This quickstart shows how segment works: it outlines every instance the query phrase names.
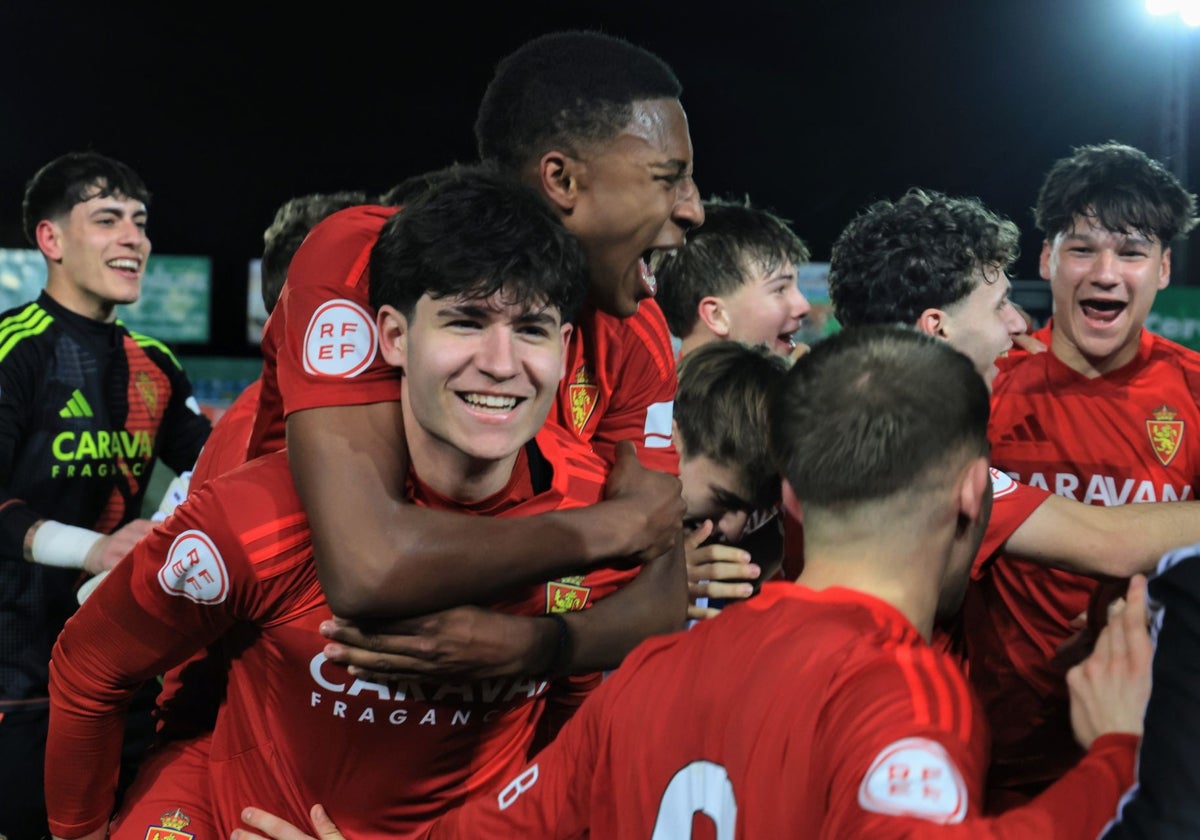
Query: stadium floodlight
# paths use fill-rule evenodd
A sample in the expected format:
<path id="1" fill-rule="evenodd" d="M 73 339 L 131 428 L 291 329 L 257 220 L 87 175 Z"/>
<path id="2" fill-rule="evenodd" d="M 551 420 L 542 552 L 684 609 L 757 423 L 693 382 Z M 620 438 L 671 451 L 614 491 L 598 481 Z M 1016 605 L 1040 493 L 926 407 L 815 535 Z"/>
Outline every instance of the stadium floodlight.
<path id="1" fill-rule="evenodd" d="M 1182 22 L 1190 27 L 1200 27 L 1200 0 L 1145 0 L 1145 7 L 1148 13 L 1155 16 L 1177 15 Z"/>

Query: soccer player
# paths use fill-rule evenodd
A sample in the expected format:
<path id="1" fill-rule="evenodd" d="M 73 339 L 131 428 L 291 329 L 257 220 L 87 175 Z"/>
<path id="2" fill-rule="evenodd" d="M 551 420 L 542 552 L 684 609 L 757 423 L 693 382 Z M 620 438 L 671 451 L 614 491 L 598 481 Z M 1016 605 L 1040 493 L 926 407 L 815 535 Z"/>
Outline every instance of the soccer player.
<path id="1" fill-rule="evenodd" d="M 351 618 L 423 614 L 472 602 L 493 585 L 568 574 L 608 558 L 633 556 L 646 562 L 635 583 L 594 615 L 570 616 L 569 662 L 586 670 L 614 665 L 641 637 L 682 626 L 686 612 L 686 584 L 679 539 L 682 522 L 676 454 L 670 439 L 675 370 L 668 329 L 654 300 L 654 268 L 663 253 L 683 246 L 685 233 L 704 220 L 692 174 L 692 152 L 678 79 L 657 56 L 617 38 L 592 32 L 564 32 L 533 39 L 500 62 L 479 109 L 476 130 L 481 160 L 536 190 L 579 240 L 589 262 L 588 301 L 570 338 L 567 367 L 550 421 L 562 426 L 614 464 L 608 501 L 589 509 L 502 521 L 420 509 L 404 501 L 403 419 L 398 413 L 399 378 L 375 356 L 366 254 L 394 208 L 372 206 L 346 211 L 315 227 L 294 258 L 282 296 L 265 329 L 262 407 L 251 449 L 265 452 L 287 441 L 297 487 L 311 518 L 317 564 L 335 614 Z M 507 617 L 465 608 L 416 624 L 418 636 L 392 636 L 392 649 L 406 652 L 416 673 L 439 675 L 450 660 L 521 674 L 558 644 L 559 630 L 549 622 Z M 618 445 L 631 440 L 648 471 Z M 444 630 L 433 643 L 422 632 L 428 628 Z"/>
<path id="2" fill-rule="evenodd" d="M 680 477 L 685 505 L 685 543 L 688 550 L 689 620 L 711 618 L 720 613 L 720 604 L 709 599 L 747 598 L 757 589 L 757 582 L 770 578 L 780 569 L 782 545 L 778 513 L 780 477 L 771 460 L 767 442 L 768 407 L 788 368 L 788 361 L 763 344 L 751 345 L 735 340 L 719 340 L 695 348 L 680 361 L 672 434 L 680 457 Z"/>
<path id="3" fill-rule="evenodd" d="M 529 675 L 456 682 L 403 681 L 386 685 L 357 681 L 324 657 L 317 626 L 331 615 L 316 574 L 306 518 L 292 486 L 285 452 L 263 457 L 202 485 L 112 573 L 65 629 L 54 652 L 47 789 L 56 837 L 102 837 L 112 803 L 110 777 L 116 710 L 131 686 L 220 638 L 229 660 L 227 695 L 212 734 L 210 760 L 196 772 L 178 776 L 172 793 L 148 772 L 138 782 L 157 786 L 156 811 L 147 812 L 135 785 L 128 807 L 112 826 L 112 837 L 145 837 L 148 817 L 166 831 L 185 818 L 196 837 L 227 837 L 249 795 L 298 820 L 315 799 L 332 798 L 343 805 L 339 818 L 361 836 L 408 833 L 450 805 L 490 787 L 525 760 L 557 662 L 545 660 Z M 563 374 L 570 317 L 583 301 L 586 264 L 578 244 L 536 193 L 511 181 L 477 173 L 437 186 L 387 222 L 370 257 L 381 356 L 404 373 L 401 401 L 411 464 L 405 480 L 411 502 L 483 516 L 509 517 L 593 503 L 601 499 L 608 466 L 559 425 L 543 424 Z M 490 605 L 511 612 L 543 615 L 587 608 L 636 574 L 627 567 L 584 571 L 569 580 L 492 586 Z"/>
<path id="4" fill-rule="evenodd" d="M 990 432 L 994 464 L 1017 479 L 1092 508 L 1143 510 L 1159 506 L 1134 503 L 1195 499 L 1200 485 L 1200 450 L 1189 437 L 1200 424 L 1200 354 L 1148 332 L 1143 325 L 1157 293 L 1170 281 L 1171 243 L 1196 226 L 1196 201 L 1166 168 L 1135 148 L 1111 142 L 1079 147 L 1051 167 L 1039 191 L 1034 220 L 1045 237 L 1039 263 L 1041 276 L 1050 283 L 1054 304 L 1053 317 L 1035 336 L 1050 349 L 1042 354 L 1013 354 L 999 362 Z M 997 565 L 965 620 L 973 632 L 969 641 L 989 665 L 974 676 L 991 713 L 1007 724 L 996 728 L 994 783 L 1017 799 L 1035 792 L 1059 775 L 1078 754 L 1065 732 L 1067 708 L 1055 651 L 1077 632 L 1074 619 L 1085 610 L 1098 582 L 1063 570 L 1045 568 L 1018 557 Z M 1129 532 L 1155 554 L 1200 539 L 1195 525 L 1163 547 L 1135 525 Z"/>
<path id="5" fill-rule="evenodd" d="M 129 331 L 117 319 L 117 305 L 136 302 L 151 249 L 147 231 L 149 193 L 142 179 L 126 164 L 93 152 L 72 152 L 48 162 L 28 181 L 23 208 L 25 236 L 43 253 L 47 268 L 46 288 L 37 299 L 0 315 L 0 520 L 0 792 L 0 834 L 15 838 L 46 834 L 41 772 L 49 705 L 47 685 L 50 650 L 65 620 L 76 610 L 76 588 L 88 576 L 111 568 L 152 525 L 139 517 L 156 458 L 178 473 L 191 468 L 211 428 L 176 357 L 159 340 Z M 137 703 L 141 745 L 149 732 L 152 693 Z M 131 742 L 130 760 L 140 749 Z"/>
<path id="6" fill-rule="evenodd" d="M 729 338 L 752 344 L 765 344 L 781 355 L 789 355 L 797 349 L 793 337 L 811 307 L 797 286 L 796 266 L 809 260 L 808 248 L 783 219 L 766 210 L 751 206 L 748 199 L 742 202 L 714 199 L 704 202 L 705 225 L 690 236 L 688 246 L 664 260 L 658 274 L 660 289 L 657 298 L 672 334 L 680 339 L 680 358 L 706 343 Z"/>
<path id="7" fill-rule="evenodd" d="M 1025 323 L 1010 305 L 1007 268 L 1016 256 L 1017 229 L 974 199 L 950 197 L 933 191 L 912 190 L 897 200 L 875 202 L 851 222 L 836 241 L 831 254 L 830 288 L 836 316 L 843 325 L 906 324 L 943 339 L 973 359 L 979 371 L 990 381 Z M 1009 668 L 1003 651 L 984 653 L 981 637 L 1006 607 L 983 605 L 983 594 L 992 591 L 995 575 L 1010 577 L 1006 569 L 1015 557 L 1084 574 L 1122 577 L 1153 570 L 1159 558 L 1173 547 L 1200 540 L 1200 509 L 1194 501 L 1108 508 L 1087 505 L 1017 481 L 993 467 L 995 504 L 974 572 L 961 622 L 971 633 L 971 677 L 987 706 L 992 697 L 989 719 L 997 739 L 1002 741 L 1011 727 L 1022 728 L 1024 709 L 987 690 L 998 669 Z M 946 624 L 942 641 L 963 654 L 962 624 Z M 1059 718 L 1057 744 L 1070 737 L 1068 720 Z M 993 808 L 1003 808 L 1007 801 L 998 797 Z M 1068 754 L 1078 757 L 1077 749 L 1066 743 Z M 997 562 L 995 556 L 1003 548 L 1004 560 Z"/>
<path id="8" fill-rule="evenodd" d="M 1079 736 L 1090 752 L 1060 783 L 1028 807 L 989 820 L 980 813 L 989 736 L 977 702 L 956 663 L 927 644 L 937 615 L 958 609 L 986 523 L 991 496 L 987 454 L 988 390 L 969 359 L 943 343 L 905 327 L 847 329 L 822 341 L 794 365 L 772 410 L 771 449 L 786 478 L 784 504 L 804 507 L 807 565 L 799 583 L 767 582 L 761 594 L 686 632 L 646 640 L 586 702 L 554 741 L 496 793 L 475 799 L 435 823 L 427 837 L 639 838 L 692 836 L 698 824 L 715 837 L 894 838 L 951 837 L 973 838 L 1094 837 L 1131 781 L 1151 656 L 1141 577 L 1130 590 L 1130 604 L 1105 632 L 1094 659 L 1072 671 Z M 254 809 L 250 825 L 286 839 L 288 829 Z"/>

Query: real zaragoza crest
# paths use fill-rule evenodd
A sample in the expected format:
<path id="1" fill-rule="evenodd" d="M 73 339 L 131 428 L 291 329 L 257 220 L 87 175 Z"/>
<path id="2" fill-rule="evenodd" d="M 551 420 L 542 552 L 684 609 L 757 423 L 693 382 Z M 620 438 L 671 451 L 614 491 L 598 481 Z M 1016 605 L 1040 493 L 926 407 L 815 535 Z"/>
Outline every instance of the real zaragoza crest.
<path id="1" fill-rule="evenodd" d="M 590 595 L 590 588 L 581 585 L 584 580 L 584 576 L 570 576 L 546 583 L 547 603 L 546 609 L 547 613 L 558 613 L 582 610 L 587 605 Z"/>
<path id="2" fill-rule="evenodd" d="M 137 371 L 135 378 L 135 383 L 141 397 L 148 410 L 149 414 L 153 417 L 157 417 L 158 390 L 153 380 L 148 374 L 143 371 Z"/>
<path id="3" fill-rule="evenodd" d="M 1184 432 L 1184 421 L 1175 419 L 1176 412 L 1164 405 L 1152 412 L 1154 419 L 1145 420 L 1147 430 L 1152 447 L 1157 458 L 1163 466 L 1169 465 L 1180 449 Z"/>
<path id="4" fill-rule="evenodd" d="M 193 840 L 195 834 L 184 831 L 191 820 L 177 807 L 174 811 L 163 814 L 160 818 L 160 824 L 149 826 L 144 840 Z"/>
<path id="5" fill-rule="evenodd" d="M 577 434 L 582 432 L 592 415 L 596 404 L 598 393 L 598 388 L 594 383 L 585 366 L 581 365 L 575 372 L 573 379 L 568 385 L 568 390 L 570 417 L 573 426 Z"/>

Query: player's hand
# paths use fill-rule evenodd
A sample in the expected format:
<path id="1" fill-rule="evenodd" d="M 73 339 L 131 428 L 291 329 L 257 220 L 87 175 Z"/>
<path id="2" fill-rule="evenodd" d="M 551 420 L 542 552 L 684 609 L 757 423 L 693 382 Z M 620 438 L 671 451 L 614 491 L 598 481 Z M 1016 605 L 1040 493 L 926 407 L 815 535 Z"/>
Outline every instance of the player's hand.
<path id="1" fill-rule="evenodd" d="M 661 471 L 647 469 L 640 464 L 634 444 L 629 441 L 620 441 L 615 448 L 615 461 L 606 486 L 606 504 L 619 505 L 621 510 L 615 520 L 624 524 L 614 533 L 621 534 L 627 543 L 622 550 L 613 551 L 613 556 L 631 557 L 641 562 L 647 562 L 659 557 L 673 548 L 682 530 L 683 518 L 686 510 L 681 494 L 681 484 L 678 477 Z"/>
<path id="2" fill-rule="evenodd" d="M 345 840 L 342 835 L 320 804 L 315 804 L 310 811 L 310 819 L 317 838 L 307 834 L 303 830 L 277 816 L 253 807 L 244 808 L 241 815 L 243 822 L 255 831 L 234 828 L 229 840 L 318 840 Z"/>
<path id="3" fill-rule="evenodd" d="M 154 523 L 146 519 L 136 519 L 123 526 L 111 535 L 104 536 L 93 545 L 86 556 L 83 567 L 86 572 L 94 574 L 110 569 L 133 548 L 135 544 L 153 528 Z"/>
<path id="4" fill-rule="evenodd" d="M 1022 333 L 1012 336 L 1013 343 L 1018 348 L 1031 354 L 1035 354 L 1045 352 L 1047 348 L 1043 343 L 1028 333 Z"/>
<path id="5" fill-rule="evenodd" d="M 713 607 L 700 607 L 695 604 L 696 598 L 705 597 L 712 599 L 739 600 L 750 597 L 755 591 L 754 585 L 748 581 L 757 580 L 761 574 L 761 568 L 752 562 L 751 554 L 743 549 L 721 544 L 703 544 L 711 535 L 714 525 L 711 520 L 707 520 L 692 532 L 685 535 L 684 542 L 687 566 L 689 599 L 688 618 L 696 620 L 711 618 L 719 614 L 720 609 Z"/>
<path id="6" fill-rule="evenodd" d="M 418 617 L 372 625 L 368 628 L 341 618 L 323 621 L 319 631 L 332 642 L 323 649 L 327 659 L 347 667 L 353 676 L 375 682 L 403 679 L 478 679 L 534 673 L 545 663 L 549 646 L 557 639 L 552 625 L 531 616 L 517 616 L 472 606 L 462 606 Z"/>
<path id="7" fill-rule="evenodd" d="M 1092 655 L 1066 673 L 1071 700 L 1071 720 L 1077 741 L 1086 748 L 1100 735 L 1112 732 L 1141 734 L 1145 708 L 1150 694 L 1153 647 L 1147 627 L 1146 577 L 1136 574 L 1130 581 L 1125 599 L 1114 601 L 1108 608 L 1108 623 L 1098 636 Z"/>

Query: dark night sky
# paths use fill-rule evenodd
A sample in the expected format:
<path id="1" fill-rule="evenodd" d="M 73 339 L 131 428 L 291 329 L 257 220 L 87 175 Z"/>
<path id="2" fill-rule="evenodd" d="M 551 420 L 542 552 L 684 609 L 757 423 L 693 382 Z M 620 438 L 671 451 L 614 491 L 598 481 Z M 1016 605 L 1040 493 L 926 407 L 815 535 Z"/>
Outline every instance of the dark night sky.
<path id="1" fill-rule="evenodd" d="M 0 8 L 0 247 L 22 247 L 19 204 L 25 180 L 43 163 L 68 149 L 90 147 L 127 161 L 140 171 L 153 193 L 150 234 L 159 253 L 208 255 L 214 260 L 214 351 L 241 349 L 246 263 L 261 248 L 261 233 L 280 202 L 300 193 L 351 188 L 381 190 L 412 173 L 475 157 L 471 122 L 495 61 L 532 36 L 560 28 L 596 28 L 628 38 L 662 55 L 679 73 L 695 146 L 697 179 L 704 196 L 742 194 L 788 218 L 822 261 L 839 229 L 866 202 L 919 186 L 978 196 L 1026 230 L 1017 276 L 1035 277 L 1038 242 L 1029 209 L 1045 169 L 1074 145 L 1117 138 L 1159 156 L 1162 99 L 1173 36 L 1180 34 L 1142 11 L 1142 0 L 1046 0 L 734 2 L 717 5 L 643 2 L 506 3 L 471 11 L 458 2 L 390 4 L 389 21 L 366 20 L 359 3 L 323 3 L 301 14 L 282 4 L 245 3 L 242 12 L 218 15 L 213 6 L 43 3 L 24 1 Z M 1200 180 L 1200 160 L 1192 155 L 1190 187 Z M 1200 260 L 1192 260 L 1189 277 L 1200 282 Z M 1200 31 L 1193 31 L 1188 47 L 1195 56 Z"/>

